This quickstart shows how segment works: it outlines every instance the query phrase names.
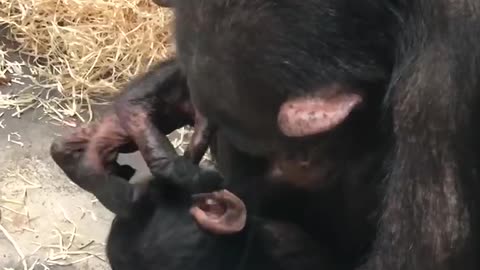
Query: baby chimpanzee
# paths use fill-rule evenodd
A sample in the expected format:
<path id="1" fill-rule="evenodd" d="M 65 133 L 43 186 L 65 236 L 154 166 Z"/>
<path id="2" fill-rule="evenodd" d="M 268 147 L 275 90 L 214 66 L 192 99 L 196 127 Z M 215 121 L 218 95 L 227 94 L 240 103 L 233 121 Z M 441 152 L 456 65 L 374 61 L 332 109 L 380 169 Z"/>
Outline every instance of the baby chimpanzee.
<path id="1" fill-rule="evenodd" d="M 326 265 L 325 259 L 320 257 L 319 247 L 305 234 L 293 225 L 279 223 L 249 214 L 242 200 L 226 190 L 194 195 L 166 181 L 147 181 L 139 183 L 128 183 L 135 170 L 127 165 L 120 166 L 113 159 L 101 160 L 91 168 L 92 159 L 86 156 L 86 149 L 99 151 L 103 149 L 88 146 L 98 132 L 95 126 L 76 130 L 72 135 L 58 139 L 52 144 L 51 151 L 52 157 L 71 180 L 97 197 L 99 201 L 116 215 L 112 225 L 107 244 L 107 255 L 113 270 L 149 270 L 158 269 L 169 270 L 262 269 L 318 269 Z M 96 157 L 104 158 L 108 157 L 97 152 Z"/>
<path id="2" fill-rule="evenodd" d="M 205 154 L 214 130 L 208 122 L 193 106 L 190 101 L 188 88 L 176 62 L 170 59 L 154 66 L 146 73 L 133 79 L 123 90 L 120 96 L 115 100 L 110 109 L 99 121 L 77 131 L 68 137 L 63 145 L 67 147 L 83 147 L 84 157 L 81 164 L 85 170 L 94 169 L 100 172 L 105 164 L 113 164 L 118 152 L 127 153 L 139 150 L 148 167 L 155 178 L 165 180 L 193 193 L 216 190 L 220 188 L 219 183 L 223 182 L 223 178 L 214 170 L 199 169 L 197 165 Z M 191 125 L 194 129 L 191 140 L 183 156 L 178 155 L 166 135 L 181 127 Z M 62 167 L 63 160 L 55 160 Z M 206 177 L 210 181 L 202 181 Z M 62 148 L 57 151 L 62 152 Z"/>

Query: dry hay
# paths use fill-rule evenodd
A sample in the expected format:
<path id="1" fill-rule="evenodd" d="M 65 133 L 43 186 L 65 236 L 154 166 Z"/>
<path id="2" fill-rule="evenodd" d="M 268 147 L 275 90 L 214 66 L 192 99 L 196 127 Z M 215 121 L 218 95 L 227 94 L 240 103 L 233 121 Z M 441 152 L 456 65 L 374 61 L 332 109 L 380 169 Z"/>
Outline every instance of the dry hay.
<path id="1" fill-rule="evenodd" d="M 133 77 L 143 72 L 156 62 L 171 56 L 174 52 L 170 37 L 170 25 L 173 15 L 171 11 L 157 6 L 150 0 L 0 0 L 0 23 L 9 26 L 9 37 L 19 45 L 13 49 L 28 57 L 28 64 L 21 60 L 10 59 L 11 49 L 0 44 L 0 82 L 23 85 L 25 80 L 29 80 L 34 84 L 18 93 L 0 93 L 0 109 L 13 109 L 12 116 L 20 117 L 22 113 L 31 108 L 41 108 L 49 120 L 59 124 L 73 127 L 77 126 L 76 119 L 86 123 L 93 119 L 92 103 L 98 103 L 118 92 L 121 87 Z M 174 142 L 181 152 L 184 148 L 185 140 L 191 133 L 191 129 L 180 129 L 179 133 L 182 140 Z M 32 91 L 36 86 L 40 86 L 41 91 Z"/>
<path id="2" fill-rule="evenodd" d="M 170 23 L 173 15 L 170 10 L 157 7 L 151 0 L 0 0 L 0 23 L 8 26 L 10 39 L 16 41 L 17 46 L 13 49 L 28 57 L 28 62 L 35 65 L 26 65 L 22 62 L 15 63 L 6 59 L 6 49 L 0 47 L 0 82 L 6 83 L 4 74 L 12 77 L 15 84 L 15 77 L 33 75 L 33 83 L 47 90 L 40 94 L 25 90 L 20 94 L 0 96 L 0 108 L 15 108 L 19 110 L 41 106 L 50 114 L 60 119 L 77 116 L 94 101 L 104 100 L 117 93 L 122 85 L 136 75 L 145 71 L 152 63 L 170 56 L 173 52 L 173 47 L 170 41 Z M 27 66 L 27 72 L 17 69 L 12 71 L 12 66 Z"/>
<path id="3" fill-rule="evenodd" d="M 116 94 L 123 84 L 136 75 L 145 71 L 153 63 L 169 56 L 174 52 L 169 39 L 169 25 L 172 15 L 169 10 L 159 8 L 147 0 L 0 0 L 0 25 L 5 24 L 9 29 L 9 38 L 17 43 L 13 48 L 0 44 L 0 84 L 12 84 L 23 85 L 27 79 L 34 84 L 17 93 L 10 92 L 8 87 L 0 89 L 0 110 L 13 110 L 12 115 L 18 117 L 28 109 L 40 108 L 52 119 L 63 125 L 76 126 L 75 120 L 86 122 L 92 119 L 91 103 L 100 102 Z M 0 176 L 0 183 L 6 184 L 10 181 L 20 183 L 20 190 L 13 196 L 0 195 L 0 235 L 4 235 L 18 254 L 21 269 L 28 270 L 40 266 L 72 265 L 94 257 L 103 261 L 105 256 L 97 251 L 102 244 L 89 242 L 83 245 L 78 245 L 77 226 L 71 218 L 70 213 L 62 210 L 63 218 L 70 227 L 67 231 L 52 227 L 56 239 L 46 243 L 34 243 L 39 246 L 31 252 L 20 244 L 13 234 L 11 228 L 35 232 L 36 228 L 30 224 L 29 206 L 26 200 L 29 190 L 42 189 L 40 184 L 31 180 L 39 177 L 27 175 L 19 169 Z M 187 129 L 179 129 L 180 136 L 171 140 L 181 154 L 191 134 Z M 46 249 L 49 256 L 27 263 L 28 258 Z M 23 146 L 18 133 L 11 133 L 8 138 L 9 142 Z M 20 52 L 24 59 L 12 59 L 13 52 Z M 3 128 L 2 119 L 4 112 L 0 112 L 0 128 Z M 15 225 L 19 219 L 23 222 L 21 227 Z M 86 112 L 88 116 L 81 116 Z"/>

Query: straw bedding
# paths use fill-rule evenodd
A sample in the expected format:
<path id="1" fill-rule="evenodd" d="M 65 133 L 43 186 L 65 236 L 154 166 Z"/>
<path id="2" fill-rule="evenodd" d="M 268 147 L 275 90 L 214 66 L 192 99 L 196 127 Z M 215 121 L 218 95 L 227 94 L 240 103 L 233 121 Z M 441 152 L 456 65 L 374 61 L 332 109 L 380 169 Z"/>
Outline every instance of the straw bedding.
<path id="1" fill-rule="evenodd" d="M 15 46 L 9 48 L 20 52 L 27 64 L 22 61 L 14 61 L 8 58 L 8 47 L 0 47 L 0 84 L 13 83 L 22 83 L 26 77 L 31 79 L 35 85 L 42 86 L 42 93 L 27 90 L 20 93 L 0 94 L 0 108 L 16 109 L 17 115 L 29 108 L 42 107 L 47 114 L 67 124 L 65 118 L 79 116 L 82 121 L 89 121 L 79 115 L 84 111 L 91 113 L 90 106 L 92 102 L 106 101 L 118 92 L 122 85 L 136 75 L 145 71 L 152 63 L 168 57 L 174 53 L 170 34 L 172 14 L 170 10 L 157 7 L 151 0 L 0 0 L 0 22 L 9 28 L 8 38 L 15 41 Z"/>
<path id="2" fill-rule="evenodd" d="M 92 104 L 107 103 L 121 88 L 127 82 L 150 67 L 154 63 L 172 56 L 174 52 L 171 35 L 171 25 L 173 14 L 169 9 L 159 7 L 150 0 L 0 0 L 0 25 L 5 25 L 9 29 L 7 38 L 15 42 L 14 46 L 7 46 L 0 44 L 0 84 L 24 84 L 25 80 L 33 82 L 21 92 L 10 93 L 7 88 L 0 88 L 0 109 L 13 109 L 12 116 L 19 117 L 26 111 L 33 108 L 42 108 L 49 122 L 75 127 L 78 121 L 88 122 L 93 119 Z M 190 128 L 182 128 L 170 136 L 173 144 L 182 153 L 192 133 Z M 16 60 L 9 58 L 12 50 L 20 52 L 23 60 Z"/>
<path id="3" fill-rule="evenodd" d="M 93 117 L 92 104 L 106 102 L 127 82 L 133 77 L 145 71 L 153 63 L 171 56 L 174 52 L 170 35 L 171 11 L 157 7 L 149 0 L 0 0 L 0 29 L 4 27 L 8 28 L 7 37 L 14 44 L 7 44 L 0 39 L 0 128 L 3 128 L 3 116 L 10 112 L 13 117 L 20 117 L 28 109 L 41 108 L 51 121 L 62 125 L 76 126 L 78 121 L 89 122 Z M 0 195 L 0 216 L 4 216 L 0 224 L 0 236 L 4 236 L 17 253 L 20 260 L 19 269 L 28 270 L 41 267 L 78 264 L 95 258 L 104 261 L 104 255 L 89 250 L 90 246 L 96 245 L 93 240 L 78 248 L 77 226 L 62 207 L 63 218 L 72 226 L 71 232 L 55 229 L 59 245 L 38 243 L 38 248 L 28 253 L 8 230 L 5 224 L 14 224 L 14 220 L 5 215 L 5 211 L 15 217 L 24 216 L 30 221 L 28 206 L 25 202 L 27 189 L 42 189 L 42 186 L 28 179 L 38 179 L 37 175 L 25 176 L 17 172 L 10 176 L 14 181 L 27 183 L 23 195 L 19 198 L 11 199 Z M 175 147 L 182 153 L 192 131 L 183 127 L 178 131 L 179 135 L 171 140 Z M 49 249 L 49 254 L 33 261 L 28 258 L 43 249 Z M 18 133 L 12 133 L 12 137 L 8 137 L 9 142 L 23 146 L 21 142 L 17 141 Z M 14 91 L 4 84 L 16 84 L 24 90 Z M 36 231 L 36 228 L 21 228 L 28 231 Z M 38 172 L 38 166 L 27 171 Z M 6 181 L 10 179 L 3 175 L 0 179 Z M 20 52 L 21 59 L 14 58 Z M 210 159 L 208 152 L 204 159 Z"/>

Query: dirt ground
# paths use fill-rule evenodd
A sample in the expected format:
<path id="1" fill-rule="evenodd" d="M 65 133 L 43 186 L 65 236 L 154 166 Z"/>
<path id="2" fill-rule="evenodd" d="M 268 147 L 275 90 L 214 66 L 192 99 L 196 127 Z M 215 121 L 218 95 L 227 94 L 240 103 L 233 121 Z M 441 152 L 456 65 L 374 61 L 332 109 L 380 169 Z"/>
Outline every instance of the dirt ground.
<path id="1" fill-rule="evenodd" d="M 21 269 L 109 269 L 104 253 L 104 244 L 113 215 L 96 201 L 94 197 L 71 183 L 53 162 L 49 155 L 49 147 L 54 137 L 69 131 L 69 127 L 46 124 L 44 119 L 40 121 L 41 111 L 26 113 L 21 118 L 11 117 L 12 111 L 0 112 L 0 189 L 0 270 Z M 145 165 L 138 155 L 121 156 L 121 163 L 128 163 L 141 170 L 141 174 L 146 174 Z M 0 86 L 0 94 L 16 90 L 23 86 Z"/>

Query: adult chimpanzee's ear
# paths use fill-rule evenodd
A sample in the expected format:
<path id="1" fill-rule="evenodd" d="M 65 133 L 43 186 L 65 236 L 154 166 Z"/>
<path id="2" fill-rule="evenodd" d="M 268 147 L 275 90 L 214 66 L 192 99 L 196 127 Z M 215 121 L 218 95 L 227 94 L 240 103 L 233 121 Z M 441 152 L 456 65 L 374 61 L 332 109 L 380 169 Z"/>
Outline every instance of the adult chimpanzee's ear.
<path id="1" fill-rule="evenodd" d="M 347 118 L 351 111 L 359 105 L 363 100 L 361 94 L 341 85 L 335 84 L 328 87 L 318 89 L 313 93 L 307 96 L 296 97 L 288 100 L 281 105 L 278 115 L 278 125 L 281 131 L 285 136 L 292 137 L 300 137 L 313 135 L 328 131 L 334 128 L 340 124 Z"/>
<path id="2" fill-rule="evenodd" d="M 201 228 L 215 234 L 233 234 L 242 231 L 246 223 L 247 212 L 246 207 L 242 200 L 233 194 L 226 190 L 217 192 L 194 195 L 194 203 L 190 211 L 193 216 Z"/>

